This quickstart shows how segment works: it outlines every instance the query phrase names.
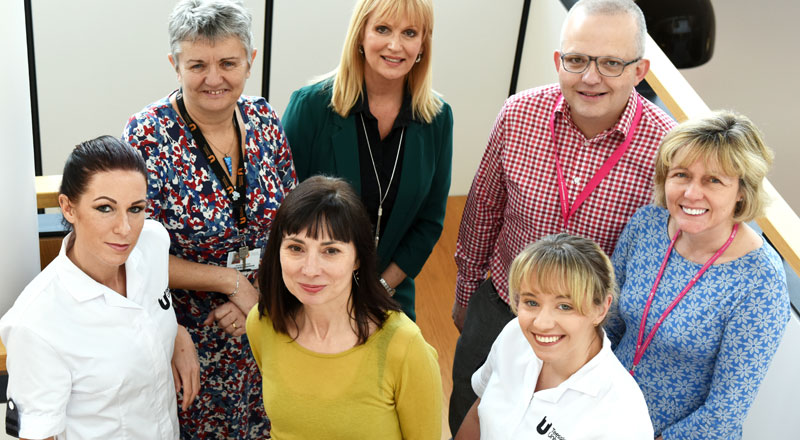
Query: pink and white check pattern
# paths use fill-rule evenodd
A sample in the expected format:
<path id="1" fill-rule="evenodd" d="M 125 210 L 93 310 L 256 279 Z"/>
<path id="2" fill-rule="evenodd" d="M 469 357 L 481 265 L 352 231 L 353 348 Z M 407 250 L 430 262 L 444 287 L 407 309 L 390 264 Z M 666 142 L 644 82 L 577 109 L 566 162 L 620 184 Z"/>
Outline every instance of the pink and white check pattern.
<path id="1" fill-rule="evenodd" d="M 470 297 L 490 270 L 493 282 L 501 298 L 508 302 L 508 269 L 514 257 L 527 245 L 549 234 L 564 232 L 593 239 L 610 256 L 617 240 L 627 222 L 637 209 L 651 201 L 655 155 L 662 137 L 677 124 L 656 106 L 644 99 L 642 117 L 627 152 L 570 219 L 570 226 L 565 231 L 561 213 L 554 155 L 555 151 L 548 124 L 554 106 L 561 94 L 559 86 L 555 84 L 521 92 L 507 99 L 490 134 L 487 147 L 469 193 L 460 227 L 455 257 L 458 268 L 455 300 L 465 308 Z M 560 148 L 559 157 L 563 168 L 571 205 L 594 174 L 625 138 L 635 113 L 637 92 L 633 91 L 626 107 L 616 125 L 588 141 L 573 123 L 566 101 L 556 110 L 555 131 Z"/>

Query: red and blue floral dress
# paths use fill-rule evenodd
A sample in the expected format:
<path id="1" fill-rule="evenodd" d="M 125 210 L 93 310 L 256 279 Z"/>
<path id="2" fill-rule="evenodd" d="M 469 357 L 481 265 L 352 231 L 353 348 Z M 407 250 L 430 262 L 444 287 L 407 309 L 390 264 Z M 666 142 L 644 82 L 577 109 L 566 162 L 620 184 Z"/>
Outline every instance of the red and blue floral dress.
<path id="1" fill-rule="evenodd" d="M 129 119 L 122 138 L 143 154 L 148 170 L 148 216 L 162 223 L 169 232 L 171 240 L 170 253 L 185 260 L 216 265 L 225 265 L 228 253 L 246 244 L 250 249 L 264 249 L 272 220 L 285 196 L 297 183 L 290 150 L 277 115 L 264 98 L 241 96 L 237 103 L 245 125 L 244 160 L 246 187 L 246 226 L 238 228 L 230 199 L 194 140 L 184 121 L 172 107 L 168 96 L 150 105 Z M 261 377 L 245 336 L 232 337 L 215 325 L 205 326 L 203 322 L 212 310 L 227 301 L 226 294 L 216 292 L 175 290 L 172 294 L 178 322 L 187 328 L 196 344 L 201 368 L 200 394 L 190 409 L 179 414 L 182 438 L 232 438 L 243 439 L 268 438 L 270 426 L 262 401 Z M 250 273 L 247 278 L 254 281 L 256 274 Z"/>

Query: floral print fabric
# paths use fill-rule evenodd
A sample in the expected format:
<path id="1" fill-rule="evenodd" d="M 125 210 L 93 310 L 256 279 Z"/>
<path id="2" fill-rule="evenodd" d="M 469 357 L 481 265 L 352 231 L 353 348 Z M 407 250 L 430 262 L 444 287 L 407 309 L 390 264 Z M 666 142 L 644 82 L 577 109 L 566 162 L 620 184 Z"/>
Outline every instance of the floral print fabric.
<path id="1" fill-rule="evenodd" d="M 148 216 L 162 223 L 169 232 L 171 240 L 170 253 L 186 260 L 217 265 L 225 265 L 228 252 L 245 244 L 251 249 L 264 249 L 271 222 L 284 197 L 297 183 L 289 148 L 276 113 L 263 98 L 241 96 L 237 103 L 244 122 L 245 134 L 246 225 L 241 229 L 237 229 L 230 199 L 195 142 L 187 126 L 170 104 L 168 97 L 152 104 L 130 118 L 122 138 L 139 150 L 145 159 L 148 171 Z M 215 292 L 173 290 L 174 306 L 178 322 L 187 327 L 196 345 L 201 365 L 201 387 L 198 399 L 189 410 L 180 413 L 181 438 L 266 438 L 269 434 L 269 421 L 263 409 L 260 375 L 249 348 L 246 336 L 231 337 L 215 325 L 205 326 L 203 322 L 212 310 L 227 301 L 226 295 Z M 250 273 L 248 278 L 254 281 L 256 273 Z"/>
<path id="2" fill-rule="evenodd" d="M 765 242 L 761 247 L 733 261 L 712 265 L 662 323 L 636 370 L 634 376 L 646 399 L 656 436 L 661 435 L 666 439 L 741 439 L 743 422 L 779 344 L 790 313 L 786 281 L 780 256 Z M 626 368 L 631 367 L 645 303 L 670 242 L 667 228 L 669 212 L 661 207 L 645 206 L 636 213 L 621 235 L 612 258 L 621 295 L 606 329 L 617 356 Z M 667 307 L 703 265 L 685 259 L 673 250 L 655 296 L 645 327 L 645 337 Z"/>

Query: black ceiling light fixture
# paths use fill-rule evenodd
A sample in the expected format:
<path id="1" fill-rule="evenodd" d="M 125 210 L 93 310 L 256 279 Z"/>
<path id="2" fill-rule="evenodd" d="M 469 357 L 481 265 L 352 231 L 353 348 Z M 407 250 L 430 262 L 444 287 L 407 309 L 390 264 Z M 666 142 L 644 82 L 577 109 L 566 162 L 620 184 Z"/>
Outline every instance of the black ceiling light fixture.
<path id="1" fill-rule="evenodd" d="M 640 0 L 636 2 L 644 14 L 649 34 L 677 68 L 685 68 L 696 67 L 704 64 L 712 58 L 715 39 L 715 17 L 712 5 L 710 0 Z"/>

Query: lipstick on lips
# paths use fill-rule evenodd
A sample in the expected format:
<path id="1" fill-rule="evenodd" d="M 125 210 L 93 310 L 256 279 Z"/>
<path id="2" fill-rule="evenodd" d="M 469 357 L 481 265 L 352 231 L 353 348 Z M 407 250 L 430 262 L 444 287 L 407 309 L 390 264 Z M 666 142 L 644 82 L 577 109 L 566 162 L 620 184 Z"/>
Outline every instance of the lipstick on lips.
<path id="1" fill-rule="evenodd" d="M 129 244 L 105 243 L 114 250 L 118 252 L 124 252 L 128 250 L 130 246 Z"/>
<path id="2" fill-rule="evenodd" d="M 325 286 L 323 285 L 319 285 L 309 284 L 299 283 L 302 289 L 310 293 L 317 293 L 322 290 Z"/>

